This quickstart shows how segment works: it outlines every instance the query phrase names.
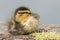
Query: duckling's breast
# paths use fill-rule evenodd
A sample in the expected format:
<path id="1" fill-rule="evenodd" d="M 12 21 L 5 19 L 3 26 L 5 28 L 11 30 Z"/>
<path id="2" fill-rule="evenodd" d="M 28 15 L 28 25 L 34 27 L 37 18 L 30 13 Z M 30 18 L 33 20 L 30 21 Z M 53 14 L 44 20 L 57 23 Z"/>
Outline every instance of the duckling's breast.
<path id="1" fill-rule="evenodd" d="M 36 19 L 32 16 L 29 17 L 25 20 L 26 21 L 21 24 L 24 25 L 24 31 L 28 32 L 32 32 L 35 31 L 39 24 L 38 20 Z"/>

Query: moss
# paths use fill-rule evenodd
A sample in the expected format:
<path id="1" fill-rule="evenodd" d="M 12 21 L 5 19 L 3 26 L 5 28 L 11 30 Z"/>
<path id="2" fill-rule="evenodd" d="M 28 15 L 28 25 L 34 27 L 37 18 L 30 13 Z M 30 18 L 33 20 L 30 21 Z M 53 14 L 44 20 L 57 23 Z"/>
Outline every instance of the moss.
<path id="1" fill-rule="evenodd" d="M 36 33 L 29 34 L 35 37 L 36 39 L 37 40 L 60 40 L 60 33 L 50 32 L 44 32 L 40 33 L 34 32 Z"/>

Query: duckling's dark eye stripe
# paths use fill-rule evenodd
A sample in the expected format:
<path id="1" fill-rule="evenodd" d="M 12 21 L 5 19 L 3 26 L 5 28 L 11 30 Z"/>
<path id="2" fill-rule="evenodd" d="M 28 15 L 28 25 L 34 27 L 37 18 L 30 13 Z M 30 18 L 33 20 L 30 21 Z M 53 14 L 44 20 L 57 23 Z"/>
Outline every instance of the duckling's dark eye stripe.
<path id="1" fill-rule="evenodd" d="M 17 14 L 30 14 L 32 13 L 24 12 L 20 12 Z"/>

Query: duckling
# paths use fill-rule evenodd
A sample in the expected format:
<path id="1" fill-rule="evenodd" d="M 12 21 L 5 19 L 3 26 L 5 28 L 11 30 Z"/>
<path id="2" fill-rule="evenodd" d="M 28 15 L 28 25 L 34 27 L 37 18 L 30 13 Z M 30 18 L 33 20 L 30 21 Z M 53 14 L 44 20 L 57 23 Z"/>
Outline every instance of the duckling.
<path id="1" fill-rule="evenodd" d="M 14 35 L 21 34 L 21 35 L 24 34 L 28 34 L 32 33 L 36 31 L 39 24 L 40 15 L 39 17 L 39 15 L 35 13 L 35 14 L 31 12 L 29 8 L 25 7 L 20 7 L 16 9 L 14 15 L 8 23 L 8 29 L 9 33 L 14 34 Z"/>

